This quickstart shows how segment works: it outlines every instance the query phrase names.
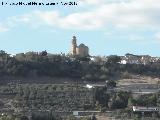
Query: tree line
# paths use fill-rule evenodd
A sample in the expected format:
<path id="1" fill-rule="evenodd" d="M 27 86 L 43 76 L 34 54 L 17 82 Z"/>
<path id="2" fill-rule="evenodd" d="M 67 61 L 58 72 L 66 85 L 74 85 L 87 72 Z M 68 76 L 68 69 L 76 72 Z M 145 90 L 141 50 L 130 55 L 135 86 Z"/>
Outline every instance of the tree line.
<path id="1" fill-rule="evenodd" d="M 0 76 L 3 77 L 7 76 L 22 77 L 42 77 L 40 76 L 57 77 L 77 78 L 85 80 L 100 81 L 108 80 L 117 79 L 125 77 L 129 77 L 129 74 L 137 74 L 150 76 L 155 77 L 160 77 L 160 63 L 159 61 L 145 65 L 141 64 L 121 64 L 118 62 L 122 59 L 118 56 L 108 56 L 108 60 L 107 61 L 102 63 L 102 61 L 93 61 L 89 59 L 91 58 L 80 58 L 78 57 L 74 58 L 66 55 L 54 54 L 48 54 L 44 51 L 40 53 L 34 52 L 20 53 L 13 56 L 9 55 L 9 54 L 2 50 L 0 52 Z"/>

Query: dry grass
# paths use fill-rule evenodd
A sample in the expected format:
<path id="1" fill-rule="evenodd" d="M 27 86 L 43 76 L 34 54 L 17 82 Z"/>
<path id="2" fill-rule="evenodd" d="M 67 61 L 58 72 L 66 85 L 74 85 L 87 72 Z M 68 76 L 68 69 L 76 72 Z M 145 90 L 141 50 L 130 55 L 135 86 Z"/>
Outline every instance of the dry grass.
<path id="1" fill-rule="evenodd" d="M 142 77 L 130 79 L 121 79 L 117 81 L 117 85 L 126 85 L 139 84 L 160 84 L 160 78 L 154 78 L 143 76 Z"/>

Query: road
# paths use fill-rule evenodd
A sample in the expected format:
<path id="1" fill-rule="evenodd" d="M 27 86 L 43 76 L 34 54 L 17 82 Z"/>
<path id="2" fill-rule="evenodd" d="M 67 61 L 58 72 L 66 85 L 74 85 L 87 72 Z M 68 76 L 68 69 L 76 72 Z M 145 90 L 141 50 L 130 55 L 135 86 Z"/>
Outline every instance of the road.
<path id="1" fill-rule="evenodd" d="M 145 94 L 156 93 L 160 91 L 160 86 L 156 84 L 146 84 L 138 83 L 140 84 L 136 83 L 138 84 L 127 85 L 123 85 L 117 86 L 117 87 L 112 89 L 108 89 L 108 91 L 112 92 L 113 91 L 117 92 L 120 91 L 126 91 L 131 92 L 135 94 Z M 97 87 L 103 87 L 107 84 L 103 83 L 100 83 L 96 84 L 87 84 L 94 87 L 92 88 Z"/>
<path id="2" fill-rule="evenodd" d="M 133 84 L 131 85 L 127 85 L 119 86 L 116 88 L 114 89 L 117 91 L 131 91 L 132 93 L 139 94 L 146 94 L 155 93 L 160 91 L 160 87 L 158 85 L 154 84 Z"/>

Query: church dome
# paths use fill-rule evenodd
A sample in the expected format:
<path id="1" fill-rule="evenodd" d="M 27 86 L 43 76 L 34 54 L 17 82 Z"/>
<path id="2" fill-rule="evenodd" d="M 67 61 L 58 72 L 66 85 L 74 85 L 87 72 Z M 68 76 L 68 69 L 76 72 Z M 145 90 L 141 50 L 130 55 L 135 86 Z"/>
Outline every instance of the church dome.
<path id="1" fill-rule="evenodd" d="M 78 46 L 80 47 L 84 47 L 86 46 L 82 43 Z"/>

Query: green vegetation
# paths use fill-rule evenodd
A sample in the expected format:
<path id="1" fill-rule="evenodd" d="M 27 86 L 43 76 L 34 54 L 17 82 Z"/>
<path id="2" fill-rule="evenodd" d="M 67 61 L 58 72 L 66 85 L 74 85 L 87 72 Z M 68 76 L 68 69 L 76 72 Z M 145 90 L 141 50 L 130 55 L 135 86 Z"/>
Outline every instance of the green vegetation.
<path id="1" fill-rule="evenodd" d="M 24 116 L 19 116 L 21 115 L 17 116 L 13 115 L 2 114 L 1 116 L 0 114 L 0 120 L 29 120 L 28 117 Z"/>
<path id="2" fill-rule="evenodd" d="M 136 98 L 130 97 L 128 100 L 128 105 L 130 106 L 134 105 L 141 106 L 160 106 L 160 92 L 158 93 L 152 94 L 142 95 Z"/>
<path id="3" fill-rule="evenodd" d="M 67 114 L 70 115 L 72 114 L 72 111 L 78 110 L 82 111 L 91 110 L 97 110 L 103 112 L 110 110 L 114 111 L 121 110 L 117 113 L 114 113 L 117 117 L 124 114 L 125 117 L 128 118 L 136 117 L 137 115 L 133 113 L 130 107 L 134 105 L 145 106 L 160 106 L 160 91 L 159 93 L 144 95 L 134 98 L 133 98 L 131 93 L 122 91 L 118 92 L 110 92 L 107 87 L 97 87 L 90 89 L 81 86 L 69 85 L 64 85 L 44 84 L 9 84 L 0 87 L 0 95 L 4 97 L 2 98 L 1 97 L 0 105 L 2 109 L 7 105 L 11 109 L 18 112 L 15 113 L 21 114 L 19 113 L 23 114 L 26 111 L 32 111 L 32 120 L 59 120 L 63 119 L 58 115 L 54 114 L 51 113 L 58 113 L 62 114 L 68 112 Z M 3 120 L 18 120 L 16 119 L 24 120 L 19 118 L 21 117 L 21 116 L 17 118 L 17 116 L 11 116 L 15 118 L 13 119 L 8 119 L 8 116 L 1 116 Z M 76 118 L 71 116 L 67 120 L 76 120 Z M 159 114 L 156 113 L 155 116 L 159 118 Z M 87 120 L 90 118 L 84 118 L 81 120 Z M 7 101 L 3 101 L 3 99 L 6 100 L 7 97 Z M 39 113 L 35 112 L 39 111 Z M 152 114 L 149 115 L 152 116 Z"/>
<path id="4" fill-rule="evenodd" d="M 62 55 L 47 54 L 46 51 L 41 53 L 34 52 L 20 53 L 13 56 L 12 57 L 4 51 L 0 50 L 0 76 L 3 77 L 7 76 L 20 77 L 38 77 L 42 76 L 53 77 L 58 77 L 77 78 L 86 80 L 99 81 L 118 79 L 124 76 L 127 76 L 127 73 L 145 75 L 159 77 L 160 73 L 160 64 L 159 62 L 153 63 L 147 64 L 149 65 L 135 64 L 127 64 L 125 65 L 119 64 L 120 59 L 121 58 L 115 55 L 109 56 L 108 57 L 108 61 L 104 62 L 101 61 L 101 58 L 94 62 L 92 61 L 88 58 L 72 58 L 68 56 Z"/>
<path id="5" fill-rule="evenodd" d="M 11 103 L 14 108 L 22 111 L 26 111 L 30 110 L 30 109 L 34 111 L 38 110 L 45 111 L 50 110 L 59 112 L 60 111 L 66 112 L 76 110 L 89 110 L 93 108 L 93 94 L 92 90 L 90 90 L 84 87 L 68 85 L 60 85 L 42 84 L 21 84 L 23 85 L 19 85 L 5 86 L 0 88 L 0 94 L 3 95 L 9 96 L 14 95 L 14 96 Z"/>
<path id="6" fill-rule="evenodd" d="M 4 51 L 0 51 L 0 77 L 2 78 L 0 81 L 2 83 L 0 87 L 0 108 L 12 110 L 16 113 L 21 113 L 20 115 L 14 115 L 10 116 L 6 115 L 0 116 L 0 120 L 28 120 L 23 113 L 27 111 L 32 111 L 31 118 L 32 116 L 32 120 L 64 120 L 57 115 L 53 115 L 52 113 L 65 112 L 70 112 L 67 114 L 71 115 L 73 111 L 77 110 L 81 111 L 90 110 L 95 110 L 103 112 L 110 110 L 116 111 L 115 116 L 123 115 L 124 118 L 138 118 L 139 115 L 134 115 L 130 107 L 134 105 L 147 106 L 160 106 L 160 92 L 154 94 L 142 95 L 135 98 L 130 92 L 121 91 L 119 92 L 111 91 L 109 90 L 116 86 L 116 80 L 122 78 L 131 78 L 133 74 L 139 74 L 154 77 L 160 77 L 160 62 L 151 63 L 146 65 L 140 64 L 119 64 L 120 58 L 119 56 L 108 56 L 108 61 L 103 61 L 99 58 L 95 61 L 91 61 L 90 58 L 72 58 L 68 56 L 62 55 L 57 55 L 49 54 L 47 55 L 46 51 L 39 54 L 35 52 L 21 53 L 11 57 L 11 56 Z M 74 85 L 70 84 L 65 85 L 47 84 L 41 84 L 36 81 L 38 84 L 35 83 L 29 84 L 28 79 L 21 84 L 17 82 L 18 83 L 11 83 L 3 84 L 6 82 L 1 80 L 8 77 L 9 78 L 15 77 L 13 78 L 26 78 L 55 77 L 59 80 L 61 80 L 57 78 L 68 78 L 74 80 L 78 80 L 85 81 L 87 80 L 92 82 L 107 81 L 107 82 L 105 87 L 94 87 L 90 89 L 78 84 Z M 80 118 L 77 120 L 93 120 L 97 118 L 93 118 L 86 117 L 84 118 Z M 72 116 L 68 116 L 67 120 L 76 120 L 76 118 Z M 34 111 L 44 112 L 46 114 L 38 114 Z M 159 114 L 154 114 L 150 116 L 156 116 L 158 119 Z"/>

